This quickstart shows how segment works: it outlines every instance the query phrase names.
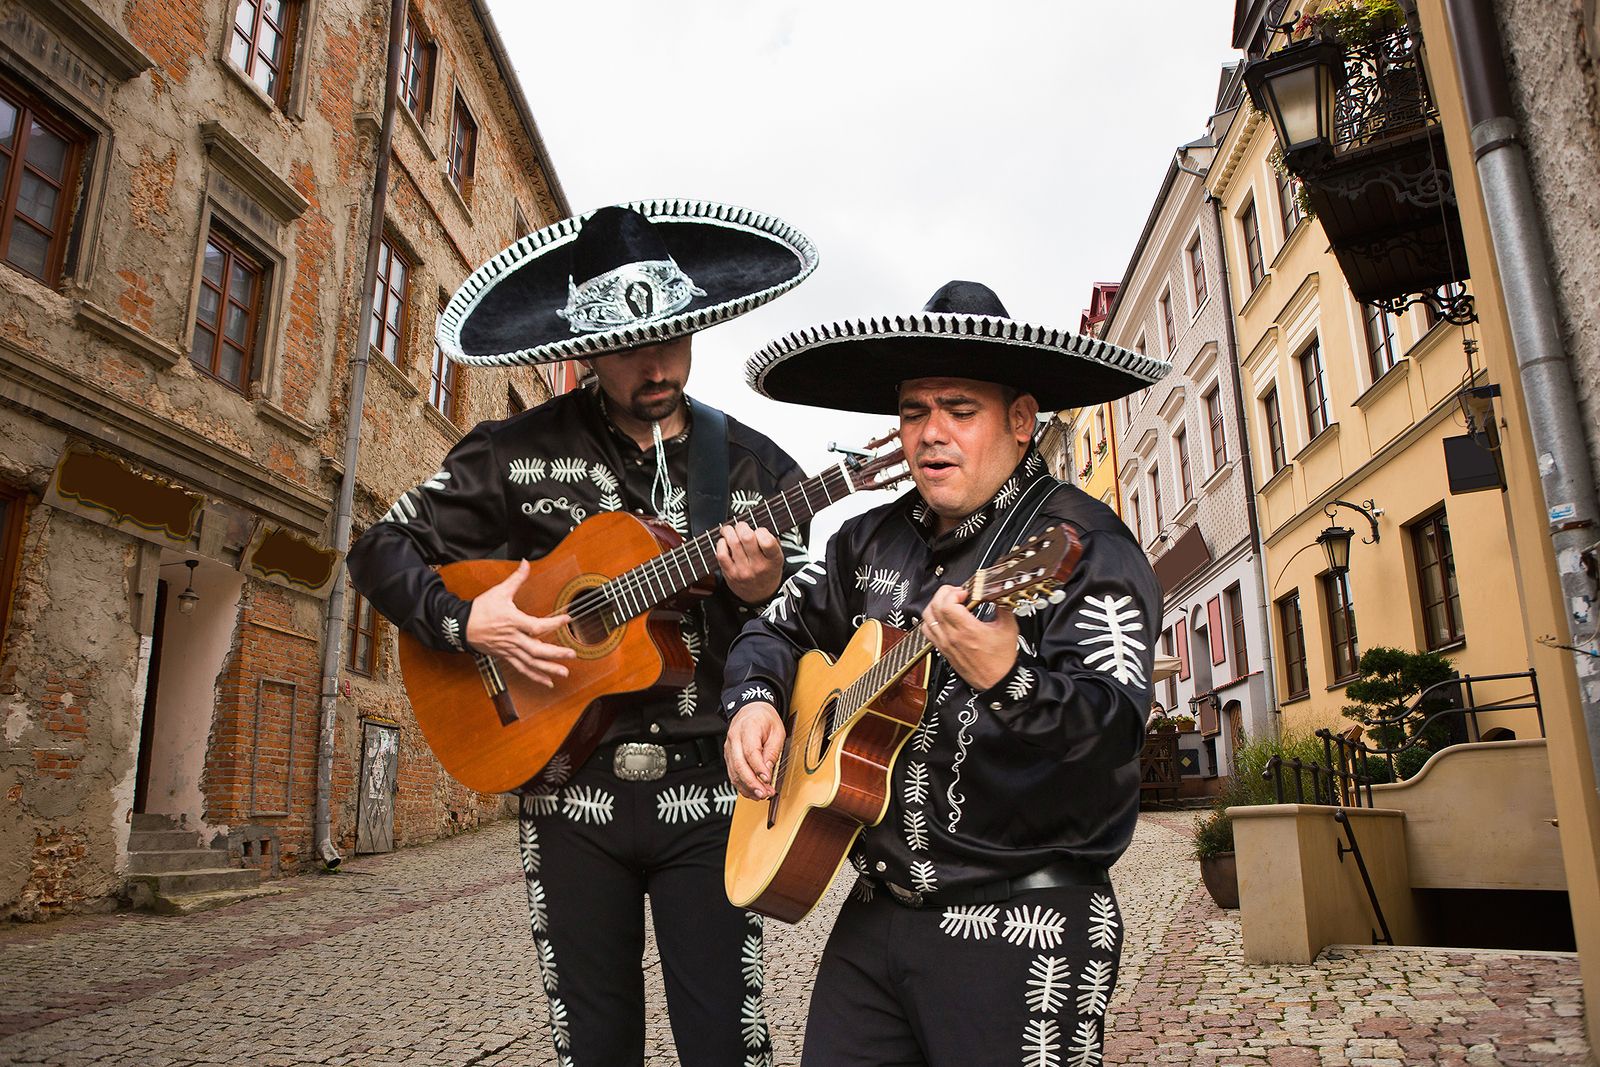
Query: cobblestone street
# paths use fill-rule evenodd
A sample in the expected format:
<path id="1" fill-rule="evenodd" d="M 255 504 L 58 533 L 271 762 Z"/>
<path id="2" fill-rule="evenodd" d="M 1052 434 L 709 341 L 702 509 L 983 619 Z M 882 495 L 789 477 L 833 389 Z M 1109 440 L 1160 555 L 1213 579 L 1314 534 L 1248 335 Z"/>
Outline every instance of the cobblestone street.
<path id="1" fill-rule="evenodd" d="M 299 878 L 291 892 L 184 919 L 119 913 L 0 931 L 0 1063 L 21 1065 L 362 1064 L 540 1065 L 553 1063 L 528 933 L 511 823 L 389 856 L 352 859 L 340 876 Z M 1586 1063 L 1576 958 L 1568 955 L 1359 948 L 1331 950 L 1312 967 L 1246 967 L 1240 959 L 1237 913 L 1220 912 L 1199 887 L 1185 829 L 1192 815 L 1162 813 L 1143 817 L 1134 845 L 1115 873 L 1129 932 L 1104 1063 L 1339 1065 Z M 796 1063 L 809 986 L 839 892 L 804 926 L 767 926 L 767 1005 L 779 1065 Z M 652 970 L 651 1065 L 675 1063 L 657 970 Z M 1006 1049 L 993 1062 L 1015 1061 Z"/>

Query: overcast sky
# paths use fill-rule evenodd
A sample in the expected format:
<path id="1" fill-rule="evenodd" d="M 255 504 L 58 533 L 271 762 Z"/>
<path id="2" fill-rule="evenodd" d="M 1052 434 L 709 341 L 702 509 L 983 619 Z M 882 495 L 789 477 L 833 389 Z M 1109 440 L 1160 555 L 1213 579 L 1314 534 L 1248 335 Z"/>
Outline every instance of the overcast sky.
<path id="1" fill-rule="evenodd" d="M 1094 281 L 1120 280 L 1175 147 L 1203 133 L 1223 63 L 1230 61 L 1231 0 L 1165 0 L 1144 4 L 1046 0 L 993 0 L 983 5 L 935 0 L 681 0 L 674 4 L 605 0 L 558 4 L 488 0 L 574 211 L 632 199 L 678 197 L 718 200 L 778 215 L 812 237 L 822 262 L 810 280 L 764 307 L 697 336 L 690 392 L 769 434 L 809 472 L 822 467 L 830 439 L 856 445 L 893 427 L 891 420 L 776 404 L 752 393 L 742 379 L 745 358 L 772 337 L 816 322 L 917 310 L 942 282 L 959 277 L 991 285 L 1016 319 L 1075 330 Z M 850 514 L 878 501 L 856 498 L 820 516 L 813 533 L 827 534 Z"/>

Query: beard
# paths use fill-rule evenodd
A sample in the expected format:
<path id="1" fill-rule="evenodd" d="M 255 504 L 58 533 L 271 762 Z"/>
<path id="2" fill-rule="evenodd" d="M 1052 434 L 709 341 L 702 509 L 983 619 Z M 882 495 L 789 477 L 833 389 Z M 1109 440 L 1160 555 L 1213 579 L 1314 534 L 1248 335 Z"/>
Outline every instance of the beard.
<path id="1" fill-rule="evenodd" d="M 676 412 L 683 403 L 682 384 L 670 381 L 638 389 L 629 399 L 628 410 L 633 417 L 643 422 L 656 422 L 666 418 Z M 667 392 L 655 392 L 664 388 Z"/>

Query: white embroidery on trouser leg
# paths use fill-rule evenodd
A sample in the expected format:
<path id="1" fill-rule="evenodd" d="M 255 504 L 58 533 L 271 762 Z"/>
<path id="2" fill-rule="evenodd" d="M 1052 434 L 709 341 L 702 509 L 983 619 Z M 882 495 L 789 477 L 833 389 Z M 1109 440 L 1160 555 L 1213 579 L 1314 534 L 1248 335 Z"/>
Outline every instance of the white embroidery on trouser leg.
<path id="1" fill-rule="evenodd" d="M 519 850 L 526 882 L 531 927 L 541 979 L 548 1000 L 548 1023 L 561 1064 L 570 1065 L 570 1031 L 566 1008 L 559 996 L 557 964 L 554 949 L 548 938 L 548 919 L 543 886 L 537 876 L 540 868 L 538 832 L 534 819 L 541 809 L 533 797 L 523 796 L 520 805 L 519 832 Z"/>
<path id="2" fill-rule="evenodd" d="M 741 946 L 741 964 L 747 993 L 742 1001 L 740 1021 L 747 1053 L 743 1062 L 744 1067 L 772 1067 L 772 1053 L 769 1028 L 765 1018 L 763 997 L 764 979 L 764 931 L 758 927 L 751 933 L 746 935 Z"/>
<path id="3" fill-rule="evenodd" d="M 1029 1016 L 1022 1035 L 1022 1064 L 1026 1067 L 1099 1067 L 1103 1060 L 1103 1022 L 1112 991 L 1115 957 L 1095 958 L 1093 952 L 1115 953 L 1119 923 L 1113 898 L 1107 893 L 1096 893 L 1091 897 L 1087 927 L 1089 955 L 1080 974 L 1074 975 L 1070 958 L 1040 952 L 1030 965 L 1023 995 Z M 1063 930 L 1067 920 L 1051 909 L 1019 907 L 1007 912 L 1008 940 L 1031 947 L 1052 947 L 1060 941 L 1055 920 L 1060 919 Z M 1076 1009 L 1076 1020 L 1068 1032 L 1059 1017 Z"/>

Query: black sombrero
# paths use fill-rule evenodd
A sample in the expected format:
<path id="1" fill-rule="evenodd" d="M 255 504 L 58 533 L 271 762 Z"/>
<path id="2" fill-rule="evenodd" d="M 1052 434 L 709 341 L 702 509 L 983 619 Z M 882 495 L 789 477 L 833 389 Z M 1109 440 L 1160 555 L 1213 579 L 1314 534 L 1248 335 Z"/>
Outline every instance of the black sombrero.
<path id="1" fill-rule="evenodd" d="M 907 379 L 928 377 L 959 377 L 1010 385 L 1032 394 L 1046 412 L 1104 403 L 1147 387 L 1171 372 L 1171 363 L 1086 336 L 1013 321 L 995 293 L 980 283 L 953 280 L 939 289 L 919 314 L 846 321 L 811 327 L 774 340 L 748 359 L 746 375 L 751 388 L 772 399 L 826 408 L 893 415 L 898 412 L 898 385 Z"/>
<path id="2" fill-rule="evenodd" d="M 479 365 L 527 365 L 600 355 L 669 340 L 743 314 L 792 288 L 816 269 L 817 251 L 806 236 L 780 219 L 741 208 L 692 200 L 651 200 L 600 209 L 586 216 L 565 219 L 516 241 L 469 276 L 442 311 L 436 336 L 442 350 L 457 362 Z"/>

